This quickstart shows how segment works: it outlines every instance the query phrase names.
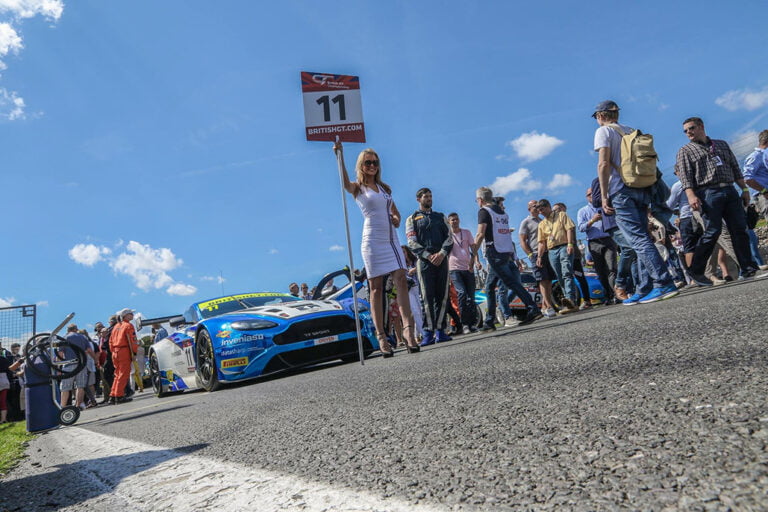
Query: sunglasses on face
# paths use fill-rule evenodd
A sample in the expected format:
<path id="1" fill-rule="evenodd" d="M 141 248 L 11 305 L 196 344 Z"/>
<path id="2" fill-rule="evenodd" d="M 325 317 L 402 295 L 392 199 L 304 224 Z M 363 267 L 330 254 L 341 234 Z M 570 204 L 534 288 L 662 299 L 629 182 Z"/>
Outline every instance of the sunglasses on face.
<path id="1" fill-rule="evenodd" d="M 684 133 L 692 132 L 696 130 L 697 127 L 696 126 L 692 126 L 694 127 L 684 128 Z"/>
<path id="2" fill-rule="evenodd" d="M 365 160 L 364 163 L 365 166 L 373 166 L 378 167 L 379 165 L 379 161 L 377 160 Z"/>

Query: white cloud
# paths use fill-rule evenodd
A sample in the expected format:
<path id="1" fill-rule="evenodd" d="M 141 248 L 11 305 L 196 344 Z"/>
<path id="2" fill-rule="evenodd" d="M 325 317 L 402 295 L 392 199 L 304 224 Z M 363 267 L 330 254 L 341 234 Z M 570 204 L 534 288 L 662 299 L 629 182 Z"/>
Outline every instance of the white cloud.
<path id="1" fill-rule="evenodd" d="M 200 279 L 203 281 L 215 281 L 219 284 L 223 284 L 226 280 L 226 279 L 220 276 L 202 276 Z"/>
<path id="2" fill-rule="evenodd" d="M 0 116 L 11 121 L 25 118 L 25 102 L 23 98 L 19 97 L 15 91 L 9 91 L 4 88 L 0 88 Z M 2 63 L 0 60 L 0 69 L 2 69 Z"/>
<path id="3" fill-rule="evenodd" d="M 13 305 L 16 300 L 14 297 L 9 297 L 5 298 L 0 298 L 0 307 L 9 307 L 13 306 Z"/>
<path id="4" fill-rule="evenodd" d="M 194 286 L 175 281 L 168 273 L 181 266 L 184 262 L 179 258 L 168 248 L 155 249 L 150 246 L 134 241 L 130 241 L 122 252 L 116 256 L 111 256 L 112 252 L 109 248 L 92 244 L 78 244 L 69 250 L 69 255 L 72 260 L 80 264 L 91 267 L 101 261 L 106 261 L 115 273 L 130 276 L 138 288 L 144 291 L 166 288 L 166 292 L 171 295 L 189 295 L 198 291 Z"/>
<path id="5" fill-rule="evenodd" d="M 145 291 L 154 288 L 159 289 L 173 284 L 173 280 L 167 272 L 173 270 L 181 265 L 183 261 L 175 256 L 171 250 L 167 248 L 154 249 L 147 245 L 131 240 L 126 247 L 126 252 L 121 253 L 110 265 L 116 273 L 132 276 L 137 287 Z"/>
<path id="6" fill-rule="evenodd" d="M 0 60 L 3 59 L 10 53 L 18 54 L 18 53 L 23 47 L 23 41 L 14 28 L 8 23 L 0 23 Z M 1 60 L 0 61 L 0 70 L 3 70 L 7 68 L 6 64 Z"/>
<path id="7" fill-rule="evenodd" d="M 735 135 L 730 143 L 731 149 L 738 160 L 742 160 L 752 152 L 758 146 L 758 131 L 751 130 Z"/>
<path id="8" fill-rule="evenodd" d="M 568 187 L 574 184 L 573 178 L 568 174 L 556 173 L 550 182 L 547 186 L 548 189 L 553 190 L 564 188 Z"/>
<path id="9" fill-rule="evenodd" d="M 565 142 L 552 136 L 542 133 L 541 134 L 536 131 L 525 133 L 511 141 L 507 142 L 507 145 L 512 147 L 516 154 L 526 162 L 530 162 L 541 159 L 548 155 L 556 148 Z"/>
<path id="10" fill-rule="evenodd" d="M 497 177 L 490 187 L 494 194 L 498 196 L 503 196 L 514 191 L 519 191 L 530 192 L 542 188 L 543 185 L 541 181 L 532 179 L 532 175 L 531 171 L 525 168 L 521 168 L 516 171 L 504 177 Z"/>
<path id="11" fill-rule="evenodd" d="M 74 261 L 79 264 L 90 267 L 103 260 L 105 256 L 109 255 L 111 251 L 109 248 L 92 244 L 77 244 L 68 251 L 69 257 Z"/>
<path id="12" fill-rule="evenodd" d="M 331 245 L 333 246 L 329 247 L 329 251 L 334 252 L 343 251 L 343 247 L 337 244 L 335 245 Z"/>
<path id="13" fill-rule="evenodd" d="M 276 249 L 272 248 L 268 251 L 268 254 L 273 255 L 275 255 L 279 253 L 280 252 Z"/>
<path id="14" fill-rule="evenodd" d="M 63 13 L 64 5 L 62 0 L 0 0 L 0 13 L 9 13 L 15 17 L 20 18 L 30 18 L 37 15 L 41 15 L 53 21 L 57 21 Z"/>
<path id="15" fill-rule="evenodd" d="M 197 289 L 196 287 L 191 285 L 180 283 L 175 283 L 166 290 L 168 294 L 172 295 L 187 296 L 196 293 Z"/>
<path id="16" fill-rule="evenodd" d="M 9 15 L 12 19 L 7 22 L 0 22 L 0 71 L 7 69 L 5 58 L 10 54 L 18 54 L 24 47 L 23 40 L 16 27 L 23 19 L 41 15 L 52 21 L 57 21 L 61 16 L 64 6 L 62 0 L 0 0 L 0 14 Z M 0 88 L 0 116 L 11 121 L 25 118 L 25 100 L 14 91 L 9 91 L 4 88 Z"/>
<path id="17" fill-rule="evenodd" d="M 41 307 L 47 307 L 49 306 L 49 302 L 46 300 L 41 300 L 43 301 L 38 301 L 36 304 L 36 306 Z"/>
<path id="18" fill-rule="evenodd" d="M 753 111 L 768 105 L 768 85 L 761 90 L 756 91 L 751 89 L 733 90 L 727 92 L 715 100 L 716 104 L 730 111 L 743 110 Z"/>

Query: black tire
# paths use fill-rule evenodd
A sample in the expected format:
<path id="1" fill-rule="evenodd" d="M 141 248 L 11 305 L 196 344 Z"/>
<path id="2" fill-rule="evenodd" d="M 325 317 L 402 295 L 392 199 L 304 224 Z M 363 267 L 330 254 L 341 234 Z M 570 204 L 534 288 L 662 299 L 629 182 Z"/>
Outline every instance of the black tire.
<path id="1" fill-rule="evenodd" d="M 73 406 L 66 406 L 60 410 L 59 415 L 59 424 L 67 426 L 72 425 L 77 422 L 80 416 L 80 411 L 79 407 Z"/>
<path id="2" fill-rule="evenodd" d="M 162 398 L 168 396 L 168 392 L 164 392 L 162 389 L 160 372 L 159 371 L 159 365 L 155 351 L 153 350 L 150 354 L 150 377 L 153 390 L 155 394 L 158 398 Z"/>
<path id="3" fill-rule="evenodd" d="M 55 366 L 51 360 L 49 351 L 50 347 L 50 333 L 41 333 L 32 337 L 27 343 L 25 347 L 25 357 L 26 367 L 38 376 L 58 380 L 75 376 L 85 367 L 86 361 L 86 354 L 80 347 L 71 344 L 63 338 L 59 336 L 55 336 L 54 346 L 58 349 L 68 349 L 74 352 L 76 361 L 74 368 L 66 371 Z M 36 365 L 42 363 L 47 367 L 46 371 L 41 370 Z"/>
<path id="4" fill-rule="evenodd" d="M 209 392 L 215 391 L 223 387 L 218 379 L 216 362 L 211 339 L 208 331 L 201 328 L 197 337 L 195 350 L 196 356 L 196 370 L 197 376 L 202 388 Z"/>

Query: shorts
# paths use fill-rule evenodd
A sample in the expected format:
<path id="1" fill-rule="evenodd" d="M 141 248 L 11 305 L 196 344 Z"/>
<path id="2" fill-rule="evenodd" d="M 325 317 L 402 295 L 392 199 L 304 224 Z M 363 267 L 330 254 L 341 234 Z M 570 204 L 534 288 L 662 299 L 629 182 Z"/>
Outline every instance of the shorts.
<path id="1" fill-rule="evenodd" d="M 96 371 L 87 371 L 87 377 L 86 386 L 94 386 L 96 382 Z"/>
<path id="2" fill-rule="evenodd" d="M 60 385 L 60 391 L 71 391 L 74 389 L 85 389 L 87 386 L 88 377 L 88 373 L 86 369 L 83 369 L 73 377 L 62 379 Z"/>
<path id="3" fill-rule="evenodd" d="M 533 264 L 532 270 L 532 274 L 534 278 L 537 282 L 544 281 L 551 281 L 555 274 L 552 268 L 548 257 L 546 257 L 546 253 L 542 258 L 542 263 L 544 264 L 540 267 L 535 265 L 535 263 L 538 255 L 534 252 L 531 259 Z"/>
<path id="4" fill-rule="evenodd" d="M 699 240 L 703 233 L 703 231 L 699 225 L 692 217 L 689 217 L 680 219 L 679 229 L 683 245 L 683 253 L 693 253 Z"/>

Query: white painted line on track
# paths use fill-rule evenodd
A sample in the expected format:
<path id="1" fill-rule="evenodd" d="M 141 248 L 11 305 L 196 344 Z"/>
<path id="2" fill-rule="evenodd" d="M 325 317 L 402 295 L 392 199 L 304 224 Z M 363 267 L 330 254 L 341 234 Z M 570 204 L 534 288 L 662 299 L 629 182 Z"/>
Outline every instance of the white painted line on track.
<path id="1" fill-rule="evenodd" d="M 449 509 L 427 505 L 410 503 L 402 500 L 381 498 L 370 493 L 333 487 L 327 484 L 239 464 L 224 462 L 184 452 L 114 437 L 76 427 L 70 427 L 50 432 L 40 439 L 56 460 L 56 466 L 39 469 L 51 472 L 67 463 L 81 473 L 84 479 L 93 483 L 103 494 L 77 504 L 77 510 L 99 511 L 112 509 L 116 500 L 123 504 L 123 509 L 176 511 L 235 510 L 267 512 L 272 511 L 381 512 L 429 512 Z"/>

